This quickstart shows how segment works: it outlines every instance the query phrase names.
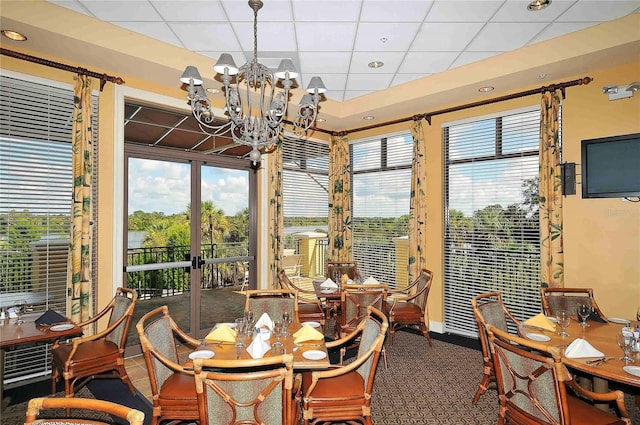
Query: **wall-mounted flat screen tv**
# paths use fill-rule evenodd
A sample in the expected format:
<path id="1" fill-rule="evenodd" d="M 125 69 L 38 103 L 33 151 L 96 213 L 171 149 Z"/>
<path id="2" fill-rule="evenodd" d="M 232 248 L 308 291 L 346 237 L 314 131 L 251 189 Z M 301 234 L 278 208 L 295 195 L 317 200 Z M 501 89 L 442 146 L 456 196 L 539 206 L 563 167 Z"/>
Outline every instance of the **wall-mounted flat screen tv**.
<path id="1" fill-rule="evenodd" d="M 582 198 L 619 198 L 640 196 L 640 133 L 594 139 L 582 140 L 581 150 L 582 158 Z"/>

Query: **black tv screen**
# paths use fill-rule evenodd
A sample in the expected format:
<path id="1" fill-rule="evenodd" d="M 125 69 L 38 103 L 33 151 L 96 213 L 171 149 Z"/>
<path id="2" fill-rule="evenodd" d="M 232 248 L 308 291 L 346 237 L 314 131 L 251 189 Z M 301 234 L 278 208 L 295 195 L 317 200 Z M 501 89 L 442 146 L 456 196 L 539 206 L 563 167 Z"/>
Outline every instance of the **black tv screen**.
<path id="1" fill-rule="evenodd" d="M 594 139 L 582 140 L 581 152 L 582 156 L 582 198 L 619 198 L 640 196 L 640 133 L 632 134 Z"/>

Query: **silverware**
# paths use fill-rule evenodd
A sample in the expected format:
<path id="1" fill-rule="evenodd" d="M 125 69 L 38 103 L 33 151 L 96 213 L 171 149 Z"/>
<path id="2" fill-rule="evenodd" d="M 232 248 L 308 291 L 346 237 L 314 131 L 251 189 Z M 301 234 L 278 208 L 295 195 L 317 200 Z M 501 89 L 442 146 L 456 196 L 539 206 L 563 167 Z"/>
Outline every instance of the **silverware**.
<path id="1" fill-rule="evenodd" d="M 596 367 L 603 363 L 608 361 L 609 360 L 613 359 L 613 357 L 604 357 L 596 359 L 587 361 L 585 363 L 589 365 L 594 365 L 592 366 Z"/>

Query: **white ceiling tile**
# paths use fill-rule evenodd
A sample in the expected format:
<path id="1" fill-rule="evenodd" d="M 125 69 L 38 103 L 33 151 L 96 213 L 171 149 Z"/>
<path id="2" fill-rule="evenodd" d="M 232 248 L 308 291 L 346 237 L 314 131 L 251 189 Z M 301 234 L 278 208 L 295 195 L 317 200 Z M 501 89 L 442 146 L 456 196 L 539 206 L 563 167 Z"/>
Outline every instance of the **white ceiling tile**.
<path id="1" fill-rule="evenodd" d="M 396 0 L 392 2 L 388 1 L 372 0 L 364 0 L 360 20 L 362 22 L 422 22 L 433 2 L 422 0 L 404 1 Z"/>
<path id="2" fill-rule="evenodd" d="M 459 52 L 409 52 L 406 56 L 398 71 L 400 73 L 436 73 L 441 72 L 447 69 L 457 56 Z"/>
<path id="3" fill-rule="evenodd" d="M 540 32 L 544 28 L 545 24 L 541 23 L 488 23 L 471 43 L 466 50 L 473 51 L 510 51 L 524 46 Z"/>
<path id="4" fill-rule="evenodd" d="M 344 101 L 345 101 L 359 97 L 375 92 L 373 90 L 363 91 L 358 91 L 350 90 L 344 92 Z M 365 126 L 371 123 L 370 121 L 363 120 L 363 126 Z"/>
<path id="5" fill-rule="evenodd" d="M 484 52 L 462 52 L 451 65 L 448 69 L 452 69 L 461 66 L 480 61 L 487 58 L 495 56 L 504 52 L 490 52 L 486 51 Z"/>
<path id="6" fill-rule="evenodd" d="M 51 3 L 70 9 L 88 16 L 95 16 L 88 11 L 86 7 L 83 6 L 80 2 L 73 0 L 47 0 Z"/>
<path id="7" fill-rule="evenodd" d="M 290 1 L 272 0 L 267 0 L 258 12 L 257 18 L 258 22 L 278 22 L 293 21 L 292 15 Z M 254 18 L 254 13 L 247 1 L 235 0 L 222 0 L 223 8 L 229 20 L 238 22 L 240 21 L 253 22 Z"/>
<path id="8" fill-rule="evenodd" d="M 232 33 L 230 23 L 225 23 L 178 22 L 168 24 L 181 40 L 187 49 L 195 51 L 209 51 L 213 48 L 224 52 L 229 51 L 241 51 L 242 49 L 235 37 L 229 37 Z"/>
<path id="9" fill-rule="evenodd" d="M 574 1 L 558 0 L 552 1 L 550 6 L 538 11 L 532 11 L 527 8 L 528 2 L 510 0 L 504 3 L 502 7 L 498 11 L 491 19 L 492 22 L 551 22 L 554 20 L 568 8 L 569 8 Z"/>
<path id="10" fill-rule="evenodd" d="M 356 24 L 350 23 L 300 23 L 296 25 L 296 32 L 298 39 L 298 49 L 301 51 L 351 51 L 354 43 L 356 28 Z"/>
<path id="11" fill-rule="evenodd" d="M 431 9 L 425 21 L 428 22 L 483 22 L 489 19 L 498 9 L 504 1 L 498 0 L 492 1 L 462 0 L 460 1 L 436 1 Z"/>
<path id="12" fill-rule="evenodd" d="M 198 51 L 196 52 L 212 58 L 217 61 L 222 53 L 227 53 L 232 55 L 233 59 L 237 66 L 240 66 L 246 63 L 248 59 L 243 52 L 221 51 Z M 210 71 L 212 75 L 216 72 L 212 69 L 208 71 Z"/>
<path id="13" fill-rule="evenodd" d="M 84 1 L 83 4 L 93 15 L 102 20 L 113 22 L 120 21 L 158 21 L 162 19 L 148 1 L 144 0 L 119 1 Z"/>
<path id="14" fill-rule="evenodd" d="M 409 51 L 452 51 L 463 50 L 478 33 L 484 25 L 480 23 L 431 23 L 424 23 Z"/>
<path id="15" fill-rule="evenodd" d="M 297 51 L 295 40 L 295 35 L 293 23 L 286 23 L 258 22 L 257 38 L 258 42 L 258 54 L 261 51 Z M 247 51 L 253 51 L 254 45 L 253 23 L 242 22 L 232 24 L 235 33 L 243 49 Z"/>
<path id="16" fill-rule="evenodd" d="M 293 13 L 294 17 L 297 22 L 357 22 L 359 18 L 361 6 L 361 0 L 356 0 L 345 1 L 343 0 L 330 1 L 302 0 L 293 0 Z"/>
<path id="17" fill-rule="evenodd" d="M 328 90 L 325 94 L 326 99 L 330 99 L 341 102 L 344 100 L 344 91 L 336 91 Z M 320 108 L 320 113 L 321 111 L 321 106 Z"/>
<path id="18" fill-rule="evenodd" d="M 389 23 L 362 23 L 358 26 L 355 47 L 355 51 L 406 51 L 409 47 L 414 39 L 420 27 L 420 23 L 399 23 L 395 24 Z"/>
<path id="19" fill-rule="evenodd" d="M 336 74 L 322 73 L 320 74 L 313 74 L 320 77 L 329 91 L 341 91 L 345 89 L 346 85 L 347 77 L 347 73 L 341 74 Z"/>
<path id="20" fill-rule="evenodd" d="M 182 43 L 165 23 L 157 22 L 119 22 L 117 25 L 137 33 L 171 44 L 181 47 L 184 47 Z"/>
<path id="21" fill-rule="evenodd" d="M 382 90 L 388 88 L 394 74 L 364 74 L 350 73 L 347 79 L 347 86 L 346 84 L 347 91 L 372 90 Z"/>
<path id="22" fill-rule="evenodd" d="M 640 0 L 625 1 L 602 0 L 600 1 L 581 1 L 575 4 L 559 17 L 557 21 L 564 22 L 569 22 L 594 21 L 601 22 L 616 19 L 633 12 L 640 7 Z"/>
<path id="23" fill-rule="evenodd" d="M 220 3 L 216 1 L 180 1 L 150 0 L 152 5 L 166 22 L 182 21 L 214 21 L 223 22 L 227 20 Z"/>
<path id="24" fill-rule="evenodd" d="M 351 52 L 300 52 L 299 55 L 301 67 L 301 71 L 305 73 L 346 73 L 348 72 L 351 55 Z"/>
<path id="25" fill-rule="evenodd" d="M 540 42 L 553 38 L 561 36 L 566 34 L 584 29 L 597 24 L 593 22 L 584 22 L 580 23 L 556 23 L 552 24 L 545 28 L 543 32 L 537 35 L 529 44 Z"/>
<path id="26" fill-rule="evenodd" d="M 350 73 L 376 74 L 382 74 L 395 73 L 403 59 L 405 54 L 404 52 L 354 52 L 351 58 L 351 64 L 349 70 Z M 371 68 L 367 65 L 373 61 L 381 61 L 385 64 L 379 68 Z"/>
<path id="27" fill-rule="evenodd" d="M 433 74 L 419 74 L 413 73 L 415 74 L 396 74 L 393 79 L 390 85 L 391 87 L 399 85 L 408 82 L 414 81 L 427 76 L 431 75 Z"/>

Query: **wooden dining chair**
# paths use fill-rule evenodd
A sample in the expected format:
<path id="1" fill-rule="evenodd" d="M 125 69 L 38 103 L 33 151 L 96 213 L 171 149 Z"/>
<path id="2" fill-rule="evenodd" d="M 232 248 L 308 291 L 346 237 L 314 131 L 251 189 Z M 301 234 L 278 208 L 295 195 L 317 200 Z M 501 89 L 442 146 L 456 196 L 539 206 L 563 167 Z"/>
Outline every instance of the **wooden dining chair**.
<path id="1" fill-rule="evenodd" d="M 144 425 L 144 413 L 140 411 L 130 407 L 103 400 L 82 398 L 34 398 L 29 400 L 24 425 L 42 425 L 103 424 L 95 419 L 97 413 L 105 414 L 105 419 L 110 420 L 115 417 L 129 425 Z M 54 415 L 55 409 L 65 409 L 68 413 L 70 409 L 81 409 L 82 413 L 67 418 L 61 417 L 57 414 L 51 418 L 44 417 L 43 411 L 50 415 Z M 80 418 L 85 418 L 88 420 L 84 421 Z"/>
<path id="2" fill-rule="evenodd" d="M 322 331 L 324 334 L 325 324 L 325 310 L 322 304 L 316 296 L 314 290 L 306 290 L 298 286 L 290 280 L 285 270 L 286 269 L 281 269 L 278 275 L 280 285 L 282 289 L 289 289 L 297 291 L 298 301 L 298 315 L 300 322 L 313 321 L 320 323 Z"/>
<path id="3" fill-rule="evenodd" d="M 258 359 L 236 360 L 194 359 L 195 383 L 199 406 L 199 425 L 257 424 L 282 425 L 298 425 L 300 418 L 300 406 L 297 400 L 300 400 L 301 375 L 294 375 L 292 353 Z"/>
<path id="4" fill-rule="evenodd" d="M 298 296 L 297 291 L 289 289 L 260 289 L 256 290 L 247 290 L 245 293 L 245 311 L 253 311 L 256 320 L 258 320 L 263 313 L 267 313 L 271 319 L 275 321 L 280 318 L 285 311 L 289 312 L 292 322 L 299 322 L 298 305 Z"/>
<path id="5" fill-rule="evenodd" d="M 555 316 L 559 310 L 568 310 L 570 314 L 577 315 L 577 310 L 579 305 L 586 304 L 591 306 L 593 310 L 592 314 L 589 319 L 603 322 L 607 322 L 607 318 L 598 306 L 594 297 L 592 288 L 552 288 L 542 287 L 540 290 L 542 306 L 545 315 L 551 316 Z"/>
<path id="6" fill-rule="evenodd" d="M 357 338 L 360 340 L 356 358 L 348 364 L 321 371 L 303 372 L 302 383 L 302 412 L 305 425 L 333 422 L 359 423 L 372 425 L 371 408 L 371 398 L 374 387 L 374 382 L 380 355 L 388 326 L 388 321 L 383 312 L 369 305 L 364 320 L 360 321 L 354 331 L 343 338 L 326 344 L 328 349 L 341 345 L 350 344 L 348 340 Z"/>
<path id="7" fill-rule="evenodd" d="M 359 274 L 356 261 L 326 261 L 325 266 L 325 277 L 333 280 L 339 285 L 342 283 L 341 278 L 345 273 L 351 279 L 355 282 L 360 282 L 362 279 L 360 274 Z"/>
<path id="8" fill-rule="evenodd" d="M 562 362 L 562 348 L 554 346 L 549 346 L 516 336 L 488 324 L 487 331 L 495 369 L 499 400 L 499 424 L 529 424 L 562 425 L 578 424 L 601 425 L 607 424 L 632 425 L 624 401 L 624 393 L 618 390 L 605 393 L 597 393 L 587 390 L 580 386 Z M 615 416 L 609 412 L 601 410 L 591 404 L 593 402 L 604 402 L 613 403 L 620 416 Z"/>
<path id="9" fill-rule="evenodd" d="M 128 387 L 133 395 L 136 391 L 124 367 L 124 353 L 128 331 L 138 294 L 133 290 L 119 287 L 110 303 L 100 312 L 89 320 L 78 324 L 82 328 L 95 324 L 100 318 L 108 316 L 107 328 L 93 335 L 83 336 L 68 342 L 62 342 L 56 341 L 51 348 L 52 362 L 52 394 L 56 393 L 56 383 L 61 376 L 64 380 L 66 397 L 70 397 L 90 380 L 94 378 L 110 378 L 119 377 Z M 76 385 L 81 378 L 80 384 Z"/>
<path id="10" fill-rule="evenodd" d="M 193 370 L 185 369 L 180 361 L 177 346 L 180 343 L 195 349 L 200 345 L 200 341 L 191 337 L 181 330 L 170 315 L 168 308 L 165 304 L 146 313 L 137 323 L 136 326 L 145 361 L 150 382 L 153 407 L 152 425 L 156 425 L 164 421 L 199 421 L 198 405 L 195 387 Z"/>
<path id="11" fill-rule="evenodd" d="M 432 346 L 432 341 L 429 332 L 429 320 L 427 304 L 429 294 L 433 278 L 432 272 L 423 268 L 420 274 L 411 286 L 414 288 L 414 292 L 404 296 L 397 295 L 391 299 L 387 301 L 387 314 L 389 321 L 390 342 L 392 346 L 396 330 L 410 326 L 418 326 L 418 328 L 426 338 L 430 346 Z"/>
<path id="12" fill-rule="evenodd" d="M 491 292 L 478 295 L 472 298 L 471 303 L 473 309 L 478 331 L 483 359 L 483 375 L 479 387 L 474 396 L 472 403 L 476 405 L 481 395 L 483 395 L 492 383 L 495 383 L 495 372 L 488 337 L 486 330 L 486 325 L 491 325 L 504 331 L 508 331 L 509 323 L 516 328 L 519 326 L 519 322 L 511 313 L 504 304 L 502 300 L 502 296 L 500 292 Z"/>

